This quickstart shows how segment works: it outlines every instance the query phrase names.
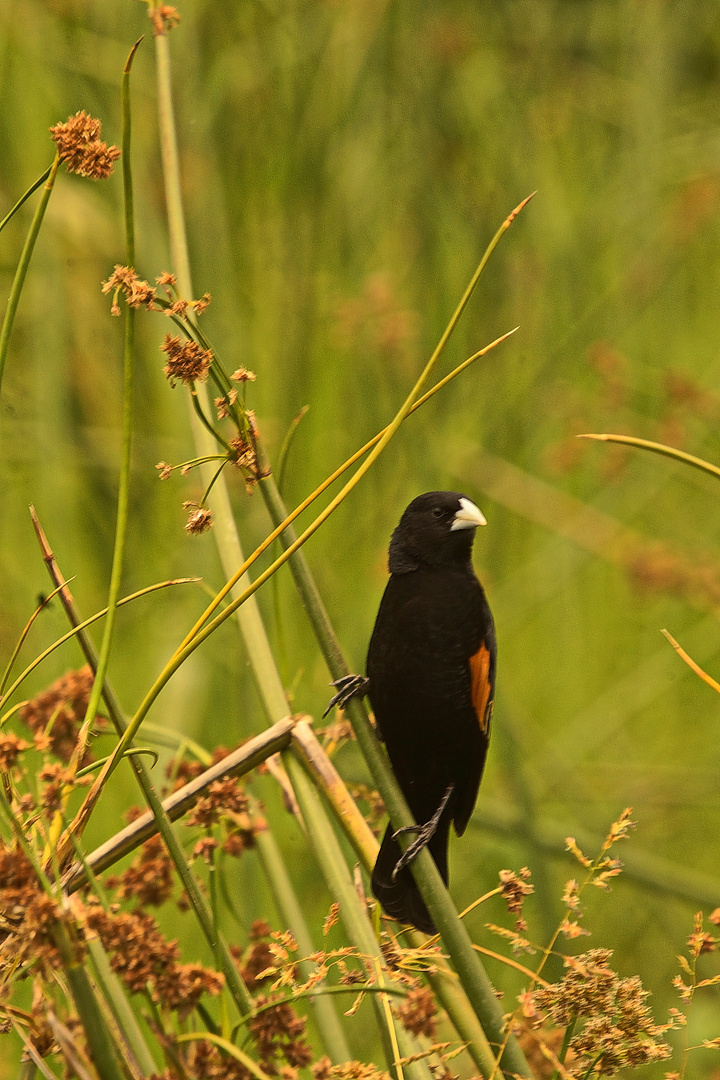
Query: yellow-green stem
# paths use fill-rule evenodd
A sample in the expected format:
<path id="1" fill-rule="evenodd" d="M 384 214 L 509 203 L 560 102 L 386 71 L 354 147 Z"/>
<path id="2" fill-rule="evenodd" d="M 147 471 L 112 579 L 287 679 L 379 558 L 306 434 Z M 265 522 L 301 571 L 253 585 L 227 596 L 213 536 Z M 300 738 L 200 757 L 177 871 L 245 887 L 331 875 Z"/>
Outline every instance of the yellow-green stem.
<path id="1" fill-rule="evenodd" d="M 53 188 L 60 162 L 59 152 L 56 155 L 45 182 L 41 198 L 39 202 L 28 233 L 14 277 L 0 332 L 0 389 L 1 386 L 8 353 L 10 340 L 18 305 L 35 245 Z"/>

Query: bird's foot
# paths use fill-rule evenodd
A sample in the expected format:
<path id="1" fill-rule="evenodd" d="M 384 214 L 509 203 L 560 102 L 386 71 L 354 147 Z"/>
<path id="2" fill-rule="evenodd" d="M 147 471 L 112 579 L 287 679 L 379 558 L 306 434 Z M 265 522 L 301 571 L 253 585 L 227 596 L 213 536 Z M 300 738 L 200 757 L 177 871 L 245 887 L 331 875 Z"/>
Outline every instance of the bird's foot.
<path id="1" fill-rule="evenodd" d="M 394 840 L 400 835 L 412 833 L 416 834 L 416 838 L 408 847 L 397 861 L 392 873 L 393 883 L 397 878 L 398 874 L 410 863 L 429 842 L 435 834 L 442 815 L 454 790 L 454 784 L 450 783 L 437 809 L 430 820 L 423 825 L 416 825 L 403 827 L 395 831 L 393 835 Z"/>
<path id="2" fill-rule="evenodd" d="M 351 698 L 364 696 L 367 692 L 369 681 L 365 676 L 350 674 L 333 681 L 331 685 L 337 688 L 337 691 L 331 699 L 323 715 L 323 720 L 336 705 L 343 710 Z"/>

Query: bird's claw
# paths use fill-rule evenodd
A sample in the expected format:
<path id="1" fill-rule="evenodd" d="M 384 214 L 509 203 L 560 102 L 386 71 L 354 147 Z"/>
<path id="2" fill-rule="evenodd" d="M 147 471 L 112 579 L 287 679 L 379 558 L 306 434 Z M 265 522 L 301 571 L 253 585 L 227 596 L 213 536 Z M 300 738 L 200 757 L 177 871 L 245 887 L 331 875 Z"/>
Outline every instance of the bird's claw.
<path id="1" fill-rule="evenodd" d="M 369 681 L 364 675 L 350 674 L 333 681 L 330 685 L 336 687 L 337 691 L 331 699 L 323 715 L 323 720 L 336 705 L 343 710 L 351 698 L 365 695 Z"/>
<path id="2" fill-rule="evenodd" d="M 393 833 L 393 840 L 401 835 L 416 833 L 416 839 L 410 844 L 397 861 L 392 872 L 392 879 L 394 883 L 400 872 L 410 863 L 429 842 L 435 834 L 441 817 L 454 790 L 454 784 L 449 784 L 437 809 L 430 820 L 423 825 L 415 825 L 402 827 Z"/>

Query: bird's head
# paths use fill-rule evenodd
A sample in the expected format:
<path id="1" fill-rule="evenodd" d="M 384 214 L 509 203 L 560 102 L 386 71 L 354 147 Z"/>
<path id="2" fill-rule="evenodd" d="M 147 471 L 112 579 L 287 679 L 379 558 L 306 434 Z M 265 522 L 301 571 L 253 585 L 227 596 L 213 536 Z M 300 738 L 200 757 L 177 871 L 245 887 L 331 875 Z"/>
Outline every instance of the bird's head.
<path id="1" fill-rule="evenodd" d="M 393 533 L 389 551 L 389 568 L 391 573 L 407 573 L 422 566 L 434 568 L 469 562 L 476 527 L 486 524 L 486 520 L 477 506 L 465 496 L 457 492 L 433 491 L 419 496 L 410 503 Z"/>

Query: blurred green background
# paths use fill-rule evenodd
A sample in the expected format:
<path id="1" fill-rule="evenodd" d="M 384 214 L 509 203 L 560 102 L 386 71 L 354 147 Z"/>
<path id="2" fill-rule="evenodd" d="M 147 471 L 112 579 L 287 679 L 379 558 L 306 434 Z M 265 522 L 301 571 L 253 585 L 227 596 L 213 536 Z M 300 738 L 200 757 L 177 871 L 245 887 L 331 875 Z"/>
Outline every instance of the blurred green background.
<path id="1" fill-rule="evenodd" d="M 442 373 L 507 329 L 521 329 L 408 421 L 373 471 L 305 549 L 352 669 L 360 670 L 384 580 L 388 537 L 406 503 L 423 489 L 458 488 L 477 501 L 490 521 L 476 543 L 476 564 L 496 615 L 500 654 L 495 733 L 474 827 L 451 853 L 452 892 L 461 905 L 494 886 L 499 868 L 531 865 L 539 892 L 527 906 L 532 931 L 541 941 L 559 914 L 563 883 L 580 869 L 533 838 L 599 835 L 630 804 L 639 827 L 620 855 L 670 862 L 685 899 L 629 879 L 590 899 L 585 944 L 612 946 L 621 974 L 640 973 L 661 1018 L 678 1001 L 670 983 L 695 910 L 720 905 L 718 702 L 660 636 L 666 626 L 701 664 L 718 674 L 720 652 L 717 482 L 665 459 L 574 438 L 581 431 L 616 431 L 667 442 L 720 461 L 720 16 L 715 3 L 601 0 L 265 2 L 182 4 L 180 26 L 169 35 L 195 291 L 213 294 L 202 324 L 230 370 L 242 363 L 258 374 L 248 396 L 273 459 L 295 414 L 309 404 L 290 451 L 283 493 L 292 506 L 389 420 L 429 356 L 493 232 L 523 196 L 539 191 L 497 249 L 443 361 Z M 122 330 L 99 286 L 123 257 L 120 171 L 103 184 L 60 175 L 20 305 L 0 403 L 0 652 L 7 657 L 47 581 L 27 514 L 32 501 L 85 615 L 103 606 L 109 577 L 119 454 Z M 146 34 L 132 70 L 139 274 L 150 279 L 170 267 L 157 136 L 153 47 L 144 4 L 127 0 L 0 0 L 0 216 L 53 159 L 48 127 L 82 108 L 101 118 L 107 141 L 120 142 L 119 82 L 132 42 Z M 211 535 L 188 538 L 181 503 L 202 494 L 193 476 L 158 482 L 155 463 L 192 457 L 184 389 L 171 390 L 162 373 L 163 316 L 141 317 L 131 528 L 124 593 L 168 577 L 199 574 L 213 590 L 223 583 Z M 235 743 L 266 724 L 235 629 L 226 627 L 186 664 L 157 702 L 151 718 L 210 746 Z M 198 586 L 181 586 L 138 602 L 121 613 L 110 677 L 131 712 L 205 602 Z M 280 626 L 268 590 L 258 596 L 295 710 L 321 715 L 329 678 L 286 571 L 280 575 Z M 292 822 L 282 840 L 317 927 L 331 902 Z M 269 529 L 262 501 L 230 476 L 243 543 L 248 551 Z M 35 200 L 1 235 L 0 294 L 5 302 Z M 118 778 L 91 839 L 102 838 L 135 794 L 128 774 Z M 690 1042 L 720 1033 L 718 994 L 708 990 L 695 1009 Z M 57 604 L 40 618 L 23 655 L 27 660 L 66 629 Z M 262 885 L 248 855 L 240 896 L 245 925 L 263 909 Z M 80 659 L 72 646 L 46 663 L 26 692 L 36 692 Z M 336 758 L 347 779 L 366 778 L 352 746 Z M 482 923 L 501 920 L 500 907 L 471 917 L 472 933 L 492 948 Z M 710 1076 L 713 1059 L 695 1058 L 696 1076 Z M 669 866 L 655 862 L 648 869 L 668 885 Z"/>

